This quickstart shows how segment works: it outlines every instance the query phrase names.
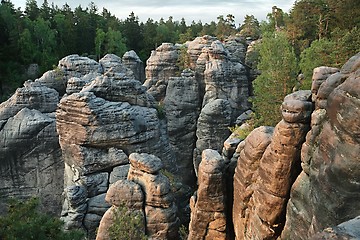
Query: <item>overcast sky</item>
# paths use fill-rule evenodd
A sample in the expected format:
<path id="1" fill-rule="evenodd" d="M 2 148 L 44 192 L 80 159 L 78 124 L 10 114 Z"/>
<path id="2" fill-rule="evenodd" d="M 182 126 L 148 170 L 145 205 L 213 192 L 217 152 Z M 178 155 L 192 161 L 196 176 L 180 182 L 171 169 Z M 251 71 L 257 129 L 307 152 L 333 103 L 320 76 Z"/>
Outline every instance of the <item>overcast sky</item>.
<path id="1" fill-rule="evenodd" d="M 217 0 L 159 0 L 93 0 L 101 12 L 103 7 L 109 10 L 112 14 L 116 15 L 119 19 L 126 19 L 132 11 L 139 17 L 140 21 L 145 22 L 149 17 L 157 21 L 162 17 L 166 20 L 169 16 L 173 16 L 174 20 L 180 20 L 183 16 L 189 25 L 193 19 L 196 21 L 201 20 L 203 24 L 213 21 L 217 22 L 217 16 L 230 14 L 234 15 L 237 24 L 242 23 L 245 15 L 253 15 L 260 21 L 265 20 L 267 13 L 271 12 L 272 5 L 281 8 L 284 12 L 288 12 L 291 8 L 295 0 L 225 0 L 221 1 Z M 86 8 L 92 0 L 52 0 L 54 1 L 48 0 L 49 3 L 53 2 L 60 7 L 61 7 L 67 2 L 73 10 L 78 5 Z M 16 8 L 21 7 L 23 11 L 26 0 L 12 0 L 12 2 Z M 37 0 L 39 7 L 43 2 L 43 0 Z"/>

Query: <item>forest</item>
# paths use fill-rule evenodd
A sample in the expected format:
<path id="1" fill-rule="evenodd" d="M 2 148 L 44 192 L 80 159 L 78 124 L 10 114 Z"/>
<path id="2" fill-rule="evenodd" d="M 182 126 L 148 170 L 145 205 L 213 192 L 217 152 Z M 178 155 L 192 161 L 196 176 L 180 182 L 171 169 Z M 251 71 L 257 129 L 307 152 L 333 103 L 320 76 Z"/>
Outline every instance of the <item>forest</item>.
<path id="1" fill-rule="evenodd" d="M 297 0 L 288 14 L 275 6 L 269 10 L 266 21 L 259 22 L 251 13 L 245 16 L 242 24 L 236 26 L 233 14 L 217 16 L 217 20 L 209 23 L 195 22 L 187 23 L 183 17 L 180 21 L 176 21 L 170 16 L 166 19 L 162 18 L 158 20 L 149 19 L 142 23 L 133 11 L 123 20 L 113 15 L 107 8 L 100 9 L 92 2 L 85 8 L 80 5 L 72 10 L 68 4 L 57 6 L 44 0 L 41 5 L 35 0 L 27 0 L 24 11 L 17 7 L 9 0 L 1 0 L 0 11 L 0 102 L 5 100 L 28 78 L 34 79 L 57 64 L 58 60 L 67 55 L 76 53 L 80 55 L 98 59 L 107 53 L 113 53 L 120 56 L 128 50 L 134 50 L 145 63 L 152 50 L 164 42 L 183 43 L 198 36 L 209 35 L 215 36 L 222 40 L 231 35 L 239 35 L 254 40 L 261 38 L 263 47 L 259 47 L 259 55 L 254 61 L 259 63 L 259 70 L 271 72 L 271 68 L 280 68 L 289 73 L 283 78 L 295 80 L 298 73 L 302 72 L 308 82 L 313 68 L 322 65 L 339 67 L 351 56 L 360 51 L 360 2 L 351 0 Z M 40 67 L 37 71 L 29 72 L 29 68 L 33 63 Z M 284 46 L 283 51 L 274 51 L 282 48 L 273 46 Z M 285 50 L 290 52 L 286 56 L 283 54 Z M 258 83 L 258 88 L 265 87 Z M 265 56 L 272 56 L 267 60 Z M 254 91 L 256 95 L 256 82 Z M 272 63 L 278 63 L 277 67 Z"/>

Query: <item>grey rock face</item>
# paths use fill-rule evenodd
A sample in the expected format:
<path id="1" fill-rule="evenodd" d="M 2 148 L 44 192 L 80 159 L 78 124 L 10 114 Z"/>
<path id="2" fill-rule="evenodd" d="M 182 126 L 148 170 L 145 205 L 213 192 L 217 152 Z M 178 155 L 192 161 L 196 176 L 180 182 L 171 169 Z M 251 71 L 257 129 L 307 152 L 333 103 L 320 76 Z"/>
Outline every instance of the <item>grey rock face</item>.
<path id="1" fill-rule="evenodd" d="M 232 121 L 234 122 L 236 118 L 243 112 L 249 108 L 248 98 L 249 96 L 249 89 L 247 75 L 245 67 L 238 62 L 234 62 L 230 60 L 229 53 L 227 49 L 218 41 L 214 41 L 208 50 L 209 60 L 206 65 L 206 68 L 204 72 L 205 78 L 205 95 L 203 101 L 203 106 L 215 99 L 224 99 L 229 101 L 232 109 Z"/>
<path id="2" fill-rule="evenodd" d="M 6 120 L 11 117 L 17 114 L 20 110 L 24 108 L 35 109 L 43 113 L 50 113 L 55 111 L 57 107 L 59 100 L 59 95 L 56 90 L 47 87 L 38 82 L 32 82 L 30 80 L 24 83 L 24 87 L 18 88 L 13 96 L 6 101 L 0 104 L 0 120 Z"/>
<path id="3" fill-rule="evenodd" d="M 173 77 L 169 79 L 164 105 L 167 121 L 167 131 L 169 136 L 169 140 L 175 154 L 179 176 L 182 182 L 191 186 L 195 183 L 192 159 L 193 150 L 196 139 L 196 129 L 197 121 L 200 111 L 199 103 L 200 104 L 198 88 L 198 84 L 195 78 L 194 73 L 190 70 L 184 70 L 181 77 Z"/>
<path id="4" fill-rule="evenodd" d="M 101 61 L 102 66 L 107 72 L 103 76 L 98 76 L 84 86 L 80 92 L 65 96 L 60 102 L 56 114 L 60 143 L 65 164 L 65 186 L 80 186 L 86 188 L 86 196 L 89 200 L 84 213 L 71 209 L 65 203 L 62 214 L 67 224 L 67 228 L 75 227 L 82 227 L 87 230 L 89 239 L 95 237 L 94 231 L 109 205 L 101 205 L 99 201 L 107 190 L 110 183 L 114 183 L 119 179 L 126 177 L 129 169 L 129 159 L 126 153 L 141 152 L 154 153 L 164 157 L 169 166 L 171 159 L 168 152 L 169 144 L 163 137 L 162 126 L 156 109 L 151 107 L 153 99 L 132 75 L 127 75 L 130 70 L 126 69 L 119 58 L 113 55 L 107 55 Z M 149 161 L 149 165 L 143 164 L 148 167 L 150 172 L 159 170 L 163 165 L 153 168 L 153 161 Z M 94 209 L 91 209 L 92 198 L 94 202 Z"/>
<path id="5" fill-rule="evenodd" d="M 220 99 L 216 99 L 216 100 L 209 102 L 201 111 L 198 121 L 196 134 L 197 136 L 196 147 L 194 151 L 194 161 L 195 171 L 196 171 L 200 162 L 201 158 L 201 154 L 203 150 L 208 149 L 213 149 L 221 152 L 224 142 L 230 134 L 229 128 L 231 121 L 231 107 L 230 103 L 226 100 Z"/>
<path id="6" fill-rule="evenodd" d="M 169 78 L 175 76 L 178 69 L 176 64 L 178 57 L 177 48 L 173 44 L 169 43 L 163 43 L 163 44 L 156 49 L 157 50 L 152 51 L 151 55 L 147 61 L 147 65 L 145 69 L 146 79 L 144 85 L 148 90 L 149 93 L 154 96 L 157 101 L 160 101 L 164 99 Z"/>
<path id="7" fill-rule="evenodd" d="M 61 207 L 61 191 L 63 184 L 63 162 L 61 158 L 61 153 L 58 142 L 58 136 L 56 132 L 54 114 L 50 113 L 56 109 L 59 96 L 56 90 L 44 86 L 38 82 L 26 81 L 23 88 L 17 89 L 16 93 L 8 100 L 0 105 L 0 177 L 2 184 L 0 188 L 0 194 L 4 199 L 0 205 L 0 212 L 5 208 L 6 198 L 11 197 L 22 198 L 28 198 L 32 196 L 38 196 L 40 199 L 45 211 L 54 214 L 59 214 Z"/>
<path id="8" fill-rule="evenodd" d="M 313 240 L 331 240 L 329 239 L 336 240 L 351 240 L 360 239 L 360 228 L 359 230 L 360 222 L 360 218 L 358 215 L 358 217 L 342 223 L 338 225 L 335 227 L 327 228 L 321 233 L 314 236 L 309 239 Z"/>
<path id="9" fill-rule="evenodd" d="M 128 68 L 132 70 L 134 74 L 136 80 L 140 81 L 142 84 L 145 80 L 145 68 L 144 64 L 138 56 L 135 51 L 132 50 L 125 53 L 122 58 L 123 64 Z"/>
<path id="10" fill-rule="evenodd" d="M 247 48 L 246 42 L 244 38 L 236 36 L 232 36 L 228 38 L 226 38 L 224 44 L 225 48 L 229 51 L 230 58 L 234 61 L 240 62 L 241 63 L 245 63 Z"/>
<path id="11" fill-rule="evenodd" d="M 103 71 L 102 66 L 97 62 L 96 61 L 86 57 L 82 57 L 76 54 L 72 55 L 70 55 L 65 57 L 59 61 L 58 66 L 59 69 L 64 72 L 65 77 L 68 79 L 72 77 L 81 77 L 87 74 L 92 73 L 97 73 L 101 74 Z"/>

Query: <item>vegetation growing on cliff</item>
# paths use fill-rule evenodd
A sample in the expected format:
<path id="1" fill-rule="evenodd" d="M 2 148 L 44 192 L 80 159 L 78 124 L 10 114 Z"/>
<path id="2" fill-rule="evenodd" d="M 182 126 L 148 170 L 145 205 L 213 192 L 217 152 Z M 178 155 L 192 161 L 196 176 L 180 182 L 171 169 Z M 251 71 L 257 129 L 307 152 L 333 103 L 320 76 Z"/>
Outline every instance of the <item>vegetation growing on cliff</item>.
<path id="1" fill-rule="evenodd" d="M 129 210 L 124 204 L 123 206 L 117 207 L 114 211 L 114 219 L 113 223 L 110 227 L 108 233 L 111 240 L 143 240 L 147 239 L 145 232 L 145 221 L 143 216 L 137 211 Z"/>
<path id="2" fill-rule="evenodd" d="M 74 231 L 64 232 L 62 229 L 63 223 L 58 218 L 49 216 L 40 212 L 38 209 L 39 202 L 37 198 L 32 198 L 24 202 L 14 199 L 10 199 L 8 206 L 8 215 L 0 217 L 0 239 L 8 240 L 15 239 L 32 239 L 36 240 L 40 239 L 57 240 L 72 240 L 83 239 L 84 233 L 78 230 Z"/>

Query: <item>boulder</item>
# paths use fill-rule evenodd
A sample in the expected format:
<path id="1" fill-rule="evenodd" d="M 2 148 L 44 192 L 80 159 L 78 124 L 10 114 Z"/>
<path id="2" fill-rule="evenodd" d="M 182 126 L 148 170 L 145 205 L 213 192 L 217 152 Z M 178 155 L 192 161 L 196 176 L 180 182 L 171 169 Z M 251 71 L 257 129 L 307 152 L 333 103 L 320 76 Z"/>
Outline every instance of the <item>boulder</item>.
<path id="1" fill-rule="evenodd" d="M 41 209 L 47 212 L 55 215 L 59 215 L 61 208 L 61 194 L 63 186 L 63 175 L 64 167 L 60 148 L 56 131 L 56 122 L 53 114 L 49 113 L 42 113 L 35 109 L 29 109 L 24 107 L 13 116 L 4 121 L 0 129 L 0 177 L 1 181 L 0 194 L 3 199 L 0 204 L 0 213 L 5 209 L 6 199 L 12 197 L 24 199 L 36 196 L 40 199 Z"/>

